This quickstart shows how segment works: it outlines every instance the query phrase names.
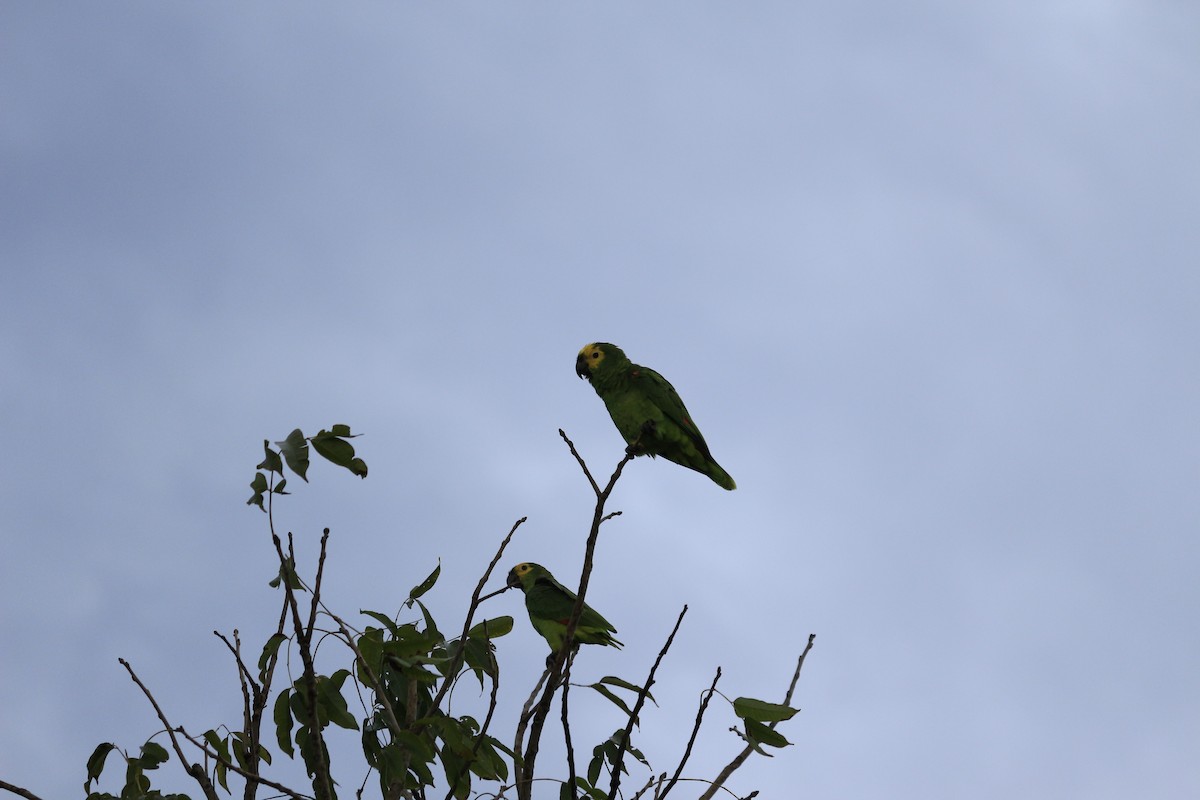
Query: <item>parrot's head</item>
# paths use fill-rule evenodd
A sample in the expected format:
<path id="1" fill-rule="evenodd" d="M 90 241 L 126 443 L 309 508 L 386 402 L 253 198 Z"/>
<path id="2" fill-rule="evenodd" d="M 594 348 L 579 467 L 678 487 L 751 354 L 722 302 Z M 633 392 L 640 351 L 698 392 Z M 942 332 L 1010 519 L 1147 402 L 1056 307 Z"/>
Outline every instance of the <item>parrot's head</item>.
<path id="1" fill-rule="evenodd" d="M 606 359 L 610 360 L 609 366 L 621 361 L 627 360 L 623 352 L 615 345 L 601 342 L 589 344 L 582 348 L 577 356 L 575 369 L 580 378 L 586 378 L 590 381 L 594 373 L 601 368 Z"/>
<path id="2" fill-rule="evenodd" d="M 520 586 L 524 592 L 539 576 L 548 574 L 547 570 L 543 567 L 534 563 L 526 562 L 517 565 L 511 569 L 507 576 L 506 585 L 511 588 L 512 587 Z"/>

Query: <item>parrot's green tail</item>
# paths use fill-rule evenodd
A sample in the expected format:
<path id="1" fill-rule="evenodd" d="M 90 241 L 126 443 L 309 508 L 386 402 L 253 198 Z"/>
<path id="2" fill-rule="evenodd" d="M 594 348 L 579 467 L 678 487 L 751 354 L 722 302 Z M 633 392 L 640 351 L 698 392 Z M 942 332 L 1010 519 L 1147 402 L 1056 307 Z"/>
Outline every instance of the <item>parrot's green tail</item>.
<path id="1" fill-rule="evenodd" d="M 710 462 L 709 469 L 707 473 L 712 480 L 724 489 L 732 491 L 737 488 L 734 479 L 717 464 L 714 462 Z"/>

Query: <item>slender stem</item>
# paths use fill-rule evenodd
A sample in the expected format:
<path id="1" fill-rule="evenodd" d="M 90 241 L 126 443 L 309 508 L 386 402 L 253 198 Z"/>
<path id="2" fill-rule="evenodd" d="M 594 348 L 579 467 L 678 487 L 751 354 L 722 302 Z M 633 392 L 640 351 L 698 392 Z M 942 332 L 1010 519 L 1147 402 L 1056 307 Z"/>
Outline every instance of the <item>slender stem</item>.
<path id="1" fill-rule="evenodd" d="M 601 490 L 574 446 L 563 430 L 559 428 L 559 434 L 583 470 L 597 497 L 585 550 L 585 555 L 575 604 L 567 623 L 562 644 L 553 655 L 548 684 L 541 700 L 535 710 L 516 786 L 520 800 L 530 800 L 534 767 L 542 729 L 550 708 L 552 695 L 559 685 L 558 679 L 573 649 L 575 632 L 585 604 L 585 597 L 593 567 L 594 555 L 601 524 L 612 516 L 604 514 L 604 507 L 625 467 L 635 456 L 628 451 L 619 463 L 605 488 Z"/>
<path id="2" fill-rule="evenodd" d="M 754 751 L 752 746 L 746 745 L 722 770 L 706 791 L 697 800 L 710 800 L 734 771 L 739 768 Z M 806 656 L 812 648 L 815 638 L 815 634 L 810 634 L 806 646 L 799 656 L 795 670 L 784 700 L 784 705 L 789 705 L 799 678 Z M 779 722 L 773 722 L 768 726 L 772 729 L 776 728 Z"/>
<path id="3" fill-rule="evenodd" d="M 453 683 L 453 679 L 465 659 L 467 635 L 470 629 L 474 614 L 478 607 L 483 588 L 518 528 L 526 521 L 528 517 L 522 517 L 514 523 L 508 534 L 504 539 L 475 588 L 459 640 L 460 646 L 447 671 L 446 676 L 431 703 L 431 708 L 438 708 Z"/>
<path id="4" fill-rule="evenodd" d="M 287 563 L 295 564 L 294 547 L 289 533 L 288 556 L 284 555 L 281 539 L 273 534 L 273 540 L 279 560 L 284 569 L 284 578 L 282 582 L 296 635 L 296 640 L 303 664 L 304 697 L 309 715 L 311 732 L 316 762 L 312 767 L 314 787 L 319 800 L 329 800 L 334 796 L 321 723 L 318 710 L 316 674 L 311 647 L 312 628 L 306 629 L 300 617 L 299 606 L 292 587 L 292 576 L 288 574 Z"/>
<path id="5" fill-rule="evenodd" d="M 641 710 L 654 682 L 654 677 L 659 666 L 672 645 L 675 636 L 688 610 L 686 603 L 680 612 L 671 632 L 653 664 L 646 681 L 640 690 L 619 744 L 617 755 L 611 770 L 611 779 L 608 798 L 616 798 L 620 782 L 623 761 L 627 751 L 632 729 L 638 720 Z"/>
<path id="6" fill-rule="evenodd" d="M 576 780 L 575 757 L 569 722 L 568 700 L 570 684 L 570 669 L 574 659 L 570 659 L 566 662 L 562 685 L 562 700 L 561 705 L 562 711 L 561 715 L 564 733 L 570 791 L 571 798 L 577 797 L 577 785 Z"/>
<path id="7" fill-rule="evenodd" d="M 307 628 L 311 631 L 315 628 L 316 619 L 320 605 L 320 592 L 327 553 L 327 546 L 330 535 L 330 529 L 325 527 L 320 542 L 317 572 L 311 594 L 312 598 Z"/>
<path id="8" fill-rule="evenodd" d="M 671 779 L 661 793 L 656 792 L 655 796 L 656 800 L 662 800 L 678 781 L 683 770 L 690 756 L 700 728 L 705 712 L 712 697 L 716 691 L 716 686 L 722 674 L 720 667 L 718 667 L 711 685 L 704 695 L 698 710 L 693 728 L 683 755 Z"/>
<path id="9" fill-rule="evenodd" d="M 2 780 L 0 780 L 0 789 L 2 789 L 24 797 L 28 800 L 43 800 L 39 796 L 30 791 L 18 786 L 9 783 Z"/>
<path id="10" fill-rule="evenodd" d="M 200 786 L 207 800 L 218 800 L 218 796 L 212 783 L 199 764 L 189 764 L 183 752 L 173 729 L 161 708 L 149 690 L 136 674 L 129 663 L 124 658 L 118 658 L 119 662 L 127 671 L 135 683 L 142 691 L 152 705 L 159 719 L 163 723 L 174 750 L 188 774 L 192 776 Z"/>
<path id="11" fill-rule="evenodd" d="M 183 727 L 174 729 L 184 736 L 188 742 L 202 751 L 207 757 L 211 758 L 231 771 L 248 779 L 252 778 L 260 783 L 276 790 L 296 800 L 312 800 L 309 796 L 301 794 L 284 785 L 261 776 L 253 775 L 242 768 L 238 765 L 223 758 L 216 752 L 208 748 L 206 744 L 187 733 Z"/>

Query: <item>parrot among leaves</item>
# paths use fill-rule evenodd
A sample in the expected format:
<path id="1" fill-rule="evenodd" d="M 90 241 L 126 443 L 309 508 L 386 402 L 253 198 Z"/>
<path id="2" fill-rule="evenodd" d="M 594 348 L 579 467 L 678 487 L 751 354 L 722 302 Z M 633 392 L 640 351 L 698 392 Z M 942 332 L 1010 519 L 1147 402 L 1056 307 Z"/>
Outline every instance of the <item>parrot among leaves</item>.
<path id="1" fill-rule="evenodd" d="M 673 462 L 706 475 L 725 490 L 735 490 L 736 482 L 713 458 L 705 441 L 678 394 L 668 381 L 654 370 L 632 363 L 620 348 L 608 343 L 591 343 L 581 349 L 576 360 L 576 373 L 582 378 L 587 378 L 605 404 L 617 428 L 629 446 L 628 451 L 635 455 L 661 456 Z"/>
<path id="2" fill-rule="evenodd" d="M 534 629 L 547 640 L 553 652 L 557 653 L 563 646 L 568 622 L 578 596 L 558 582 L 546 568 L 534 563 L 521 563 L 512 568 L 508 574 L 506 584 L 510 587 L 519 586 L 525 594 L 525 603 Z M 623 644 L 612 636 L 617 630 L 597 612 L 585 603 L 574 634 L 574 643 L 596 644 L 621 648 Z"/>

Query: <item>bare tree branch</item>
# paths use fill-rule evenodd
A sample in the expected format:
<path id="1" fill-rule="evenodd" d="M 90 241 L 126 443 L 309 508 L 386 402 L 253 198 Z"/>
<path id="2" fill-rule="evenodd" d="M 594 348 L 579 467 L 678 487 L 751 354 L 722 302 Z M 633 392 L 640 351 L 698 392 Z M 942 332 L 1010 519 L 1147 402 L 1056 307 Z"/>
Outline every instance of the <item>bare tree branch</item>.
<path id="1" fill-rule="evenodd" d="M 174 731 L 161 708 L 152 694 L 136 674 L 129 663 L 124 658 L 118 658 L 119 662 L 127 671 L 135 683 L 142 691 L 152 705 L 159 719 L 164 726 L 176 753 L 187 773 L 197 781 L 208 800 L 218 800 L 218 796 L 212 783 L 203 769 L 199 764 L 190 764 L 184 755 Z"/>
<path id="2" fill-rule="evenodd" d="M 286 795 L 294 800 L 312 800 L 311 796 L 301 794 L 286 786 L 261 776 L 250 773 L 243 769 L 238 765 L 223 758 L 217 753 L 209 748 L 204 742 L 192 736 L 182 726 L 173 730 L 184 736 L 188 742 L 202 751 L 208 757 L 232 771 L 249 780 L 253 780 Z"/>
<path id="3" fill-rule="evenodd" d="M 43 800 L 39 796 L 30 791 L 18 786 L 0 780 L 0 789 L 8 791 L 26 798 L 29 800 Z"/>
<path id="4" fill-rule="evenodd" d="M 570 670 L 574 659 L 568 659 L 565 665 L 565 670 L 562 683 L 562 700 L 561 705 L 562 711 L 561 716 L 564 734 L 570 791 L 571 798 L 577 797 L 577 790 L 574 747 L 572 741 L 569 722 L 568 701 L 570 682 Z"/>
<path id="5" fill-rule="evenodd" d="M 282 582 L 296 637 L 296 643 L 303 663 L 304 697 L 311 722 L 310 727 L 316 762 L 313 766 L 314 790 L 320 800 L 328 800 L 334 796 L 325 742 L 318 712 L 317 686 L 316 675 L 311 646 L 312 628 L 306 628 L 301 620 L 298 603 L 292 585 L 292 578 L 295 571 L 295 554 L 293 542 L 289 533 L 288 557 L 284 554 L 280 538 L 273 534 L 273 542 L 284 573 Z M 323 536 L 322 551 L 326 540 Z M 290 561 L 292 569 L 287 568 Z"/>
<path id="6" fill-rule="evenodd" d="M 656 790 L 655 795 L 656 800 L 662 800 L 678 781 L 683 770 L 690 756 L 706 710 L 711 699 L 716 690 L 716 685 L 722 675 L 721 667 L 718 667 L 711 685 L 704 695 L 699 707 L 693 728 L 683 755 L 671 779 L 661 793 Z"/>
<path id="7" fill-rule="evenodd" d="M 622 739 L 618 746 L 618 752 L 612 770 L 608 797 L 613 798 L 617 797 L 623 761 L 627 751 L 632 730 L 639 717 L 640 712 L 654 682 L 654 677 L 660 664 L 672 645 L 675 636 L 689 607 L 685 604 L 680 613 L 671 632 L 653 664 L 645 683 L 639 692 L 623 734 Z"/>
<path id="8" fill-rule="evenodd" d="M 480 596 L 484 587 L 516 531 L 528 518 L 522 517 L 514 523 L 508 534 L 504 539 L 474 590 L 459 640 L 460 646 L 446 673 L 446 677 L 431 703 L 431 708 L 438 708 L 453 682 L 453 678 L 464 661 L 466 653 L 466 639 L 472 623 L 474 614 L 480 602 Z"/>
<path id="9" fill-rule="evenodd" d="M 611 517 L 604 514 L 605 504 L 624 468 L 634 457 L 631 447 L 619 463 L 605 488 L 601 490 L 574 446 L 563 430 L 559 428 L 559 434 L 583 470 L 597 496 L 597 500 L 587 541 L 583 565 L 575 604 L 567 623 L 561 646 L 553 655 L 549 679 L 542 699 L 536 707 L 524 749 L 524 757 L 520 761 L 518 778 L 515 782 L 520 800 L 530 800 L 534 767 L 542 729 L 551 704 L 551 699 L 560 684 L 559 677 L 564 670 L 564 664 L 574 650 L 574 635 L 585 604 L 585 597 L 593 567 L 594 553 L 602 522 Z M 514 752 L 521 753 L 519 746 Z"/>

